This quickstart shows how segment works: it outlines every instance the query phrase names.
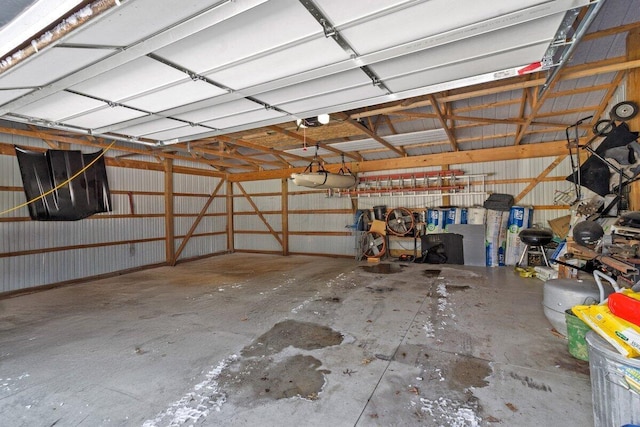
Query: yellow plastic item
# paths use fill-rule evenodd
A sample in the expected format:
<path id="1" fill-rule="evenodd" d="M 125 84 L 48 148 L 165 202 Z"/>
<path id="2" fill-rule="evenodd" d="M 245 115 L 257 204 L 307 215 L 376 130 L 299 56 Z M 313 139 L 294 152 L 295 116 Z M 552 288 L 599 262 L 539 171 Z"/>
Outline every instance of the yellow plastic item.
<path id="1" fill-rule="evenodd" d="M 534 277 L 536 276 L 536 272 L 534 268 L 535 267 L 528 267 L 524 268 L 520 267 L 516 267 L 515 270 L 522 277 L 528 278 L 529 277 Z"/>
<path id="2" fill-rule="evenodd" d="M 386 223 L 385 221 L 377 220 L 373 220 L 370 227 L 370 231 L 376 233 L 383 235 L 386 235 Z"/>
<path id="3" fill-rule="evenodd" d="M 626 289 L 623 289 L 619 292 L 631 298 L 638 300 L 640 300 L 640 292 L 634 292 L 633 290 L 625 288 Z"/>
<path id="4" fill-rule="evenodd" d="M 612 314 L 607 305 L 591 305 L 587 306 L 579 305 L 572 308 L 575 315 L 583 321 L 618 350 L 623 355 L 631 358 L 640 356 L 640 327 L 639 327 Z"/>

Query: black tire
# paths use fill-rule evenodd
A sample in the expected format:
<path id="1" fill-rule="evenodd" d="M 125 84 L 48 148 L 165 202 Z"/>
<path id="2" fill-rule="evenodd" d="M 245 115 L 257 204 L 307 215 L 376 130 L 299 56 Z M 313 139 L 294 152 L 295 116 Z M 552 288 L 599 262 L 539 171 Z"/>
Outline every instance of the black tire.
<path id="1" fill-rule="evenodd" d="M 621 121 L 625 121 L 629 120 L 633 118 L 637 115 L 638 111 L 638 106 L 635 102 L 629 101 L 624 101 L 617 104 L 611 109 L 610 116 L 615 120 Z"/>
<path id="2" fill-rule="evenodd" d="M 607 135 L 613 130 L 614 126 L 613 120 L 608 120 L 604 119 L 606 120 L 600 120 L 594 124 L 593 128 L 592 129 L 594 134 L 598 136 L 603 136 Z"/>

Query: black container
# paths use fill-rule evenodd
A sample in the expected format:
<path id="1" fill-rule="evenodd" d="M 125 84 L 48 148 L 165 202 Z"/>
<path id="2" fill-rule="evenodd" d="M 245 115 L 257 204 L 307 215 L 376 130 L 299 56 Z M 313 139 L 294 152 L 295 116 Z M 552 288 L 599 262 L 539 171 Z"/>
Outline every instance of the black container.
<path id="1" fill-rule="evenodd" d="M 374 218 L 377 220 L 385 221 L 386 219 L 386 205 L 380 205 L 378 206 L 374 206 L 373 208 L 374 214 Z"/>
<path id="2" fill-rule="evenodd" d="M 451 233 L 436 233 L 434 234 L 428 234 L 421 236 L 421 248 L 423 255 L 427 253 L 431 249 L 441 244 L 443 245 L 443 250 L 446 260 L 441 263 L 452 264 L 457 264 L 464 265 L 463 241 L 463 237 L 461 234 Z"/>

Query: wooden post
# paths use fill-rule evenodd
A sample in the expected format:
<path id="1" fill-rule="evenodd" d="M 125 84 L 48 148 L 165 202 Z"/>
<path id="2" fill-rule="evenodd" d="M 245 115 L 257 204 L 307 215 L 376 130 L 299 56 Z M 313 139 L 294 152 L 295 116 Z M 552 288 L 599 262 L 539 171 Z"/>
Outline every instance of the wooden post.
<path id="1" fill-rule="evenodd" d="M 442 197 L 442 206 L 450 206 L 451 204 L 451 199 L 449 195 L 445 195 L 443 196 Z M 450 170 L 450 166 L 448 165 L 442 165 L 441 168 L 442 171 L 446 171 Z M 447 177 L 446 182 L 443 182 L 444 185 L 450 185 L 449 179 Z"/>
<path id="2" fill-rule="evenodd" d="M 234 237 L 234 227 L 233 188 L 233 183 L 227 179 L 226 192 L 226 200 L 227 222 L 227 251 L 231 253 L 235 252 Z"/>
<path id="3" fill-rule="evenodd" d="M 174 207 L 173 171 L 173 159 L 164 159 L 164 185 L 165 207 L 165 237 L 166 259 L 167 264 L 174 265 L 175 249 Z"/>
<path id="4" fill-rule="evenodd" d="M 627 77 L 626 96 L 626 100 L 635 102 L 640 104 L 640 68 L 633 68 L 628 71 Z M 627 49 L 627 60 L 640 60 L 640 28 L 636 28 L 629 31 L 626 41 Z M 629 210 L 640 210 L 640 181 L 635 181 L 631 186 L 629 196 Z M 627 122 L 631 131 L 640 131 L 640 114 Z"/>
<path id="5" fill-rule="evenodd" d="M 288 213 L 288 179 L 284 177 L 281 181 L 282 185 L 281 198 L 282 222 L 282 254 L 285 256 L 289 255 L 289 244 Z"/>

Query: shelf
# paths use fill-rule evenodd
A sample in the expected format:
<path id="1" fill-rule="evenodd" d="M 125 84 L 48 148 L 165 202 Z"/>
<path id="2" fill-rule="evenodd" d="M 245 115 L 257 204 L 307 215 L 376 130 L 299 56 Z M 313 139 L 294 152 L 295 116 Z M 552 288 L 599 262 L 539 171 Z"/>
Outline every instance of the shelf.
<path id="1" fill-rule="evenodd" d="M 450 170 L 448 171 L 435 171 L 418 173 L 393 174 L 359 177 L 357 188 L 340 190 L 336 189 L 328 190 L 328 197 L 368 198 L 374 197 L 432 196 L 437 197 L 449 195 L 482 195 L 487 194 L 485 186 L 485 179 L 488 174 L 478 174 L 466 175 L 462 170 Z"/>

